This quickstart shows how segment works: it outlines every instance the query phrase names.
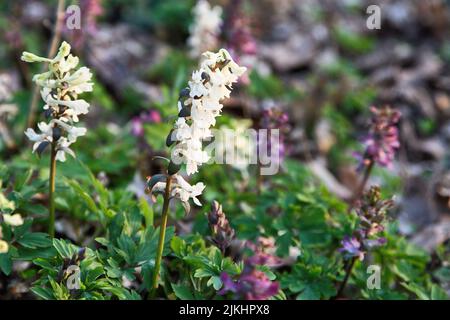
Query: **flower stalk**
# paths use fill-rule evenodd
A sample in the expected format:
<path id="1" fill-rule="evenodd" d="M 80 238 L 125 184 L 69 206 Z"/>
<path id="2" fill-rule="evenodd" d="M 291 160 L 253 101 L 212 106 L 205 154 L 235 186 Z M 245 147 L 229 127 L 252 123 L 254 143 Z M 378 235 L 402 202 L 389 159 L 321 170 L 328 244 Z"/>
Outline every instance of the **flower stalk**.
<path id="1" fill-rule="evenodd" d="M 49 203 L 49 235 L 54 238 L 55 211 L 54 196 L 55 189 L 56 160 L 63 162 L 66 160 L 66 152 L 75 158 L 75 154 L 69 146 L 76 142 L 77 138 L 86 134 L 87 128 L 74 126 L 79 120 L 79 116 L 89 112 L 89 104 L 85 100 L 77 98 L 81 93 L 93 91 L 92 75 L 89 69 L 85 67 L 78 68 L 79 58 L 70 54 L 71 47 L 67 42 L 63 42 L 54 58 L 41 57 L 29 52 L 23 52 L 21 60 L 30 63 L 45 63 L 48 67 L 48 71 L 34 75 L 33 80 L 40 89 L 41 97 L 45 103 L 43 114 L 48 122 L 44 121 L 38 123 L 39 132 L 29 127 L 24 133 L 33 143 L 33 153 L 35 152 L 40 156 L 46 149 L 50 148 Z"/>
<path id="2" fill-rule="evenodd" d="M 56 154 L 57 152 L 55 143 L 52 143 L 51 146 L 50 167 L 49 182 L 49 202 L 48 206 L 49 210 L 49 218 L 48 233 L 52 239 L 55 235 L 55 188 L 56 166 Z"/>
<path id="3" fill-rule="evenodd" d="M 165 159 L 169 162 L 167 174 L 157 174 L 148 178 L 147 182 L 146 193 L 151 194 L 164 194 L 159 240 L 153 276 L 152 292 L 151 297 L 155 294 L 159 281 L 159 275 L 163 252 L 168 217 L 169 203 L 172 198 L 180 200 L 187 214 L 190 210 L 189 198 L 197 205 L 201 207 L 201 203 L 197 197 L 201 195 L 205 187 L 201 181 L 194 185 L 189 184 L 179 172 L 182 164 L 186 164 L 186 172 L 188 176 L 198 172 L 198 167 L 207 162 L 209 157 L 206 151 L 202 148 L 203 142 L 213 137 L 211 129 L 216 123 L 216 119 L 220 114 L 223 107 L 220 101 L 229 97 L 232 89 L 232 84 L 237 82 L 239 77 L 246 71 L 245 67 L 238 66 L 227 51 L 221 48 L 218 53 L 208 52 L 203 53 L 199 70 L 194 71 L 187 87 L 180 91 L 178 103 L 178 118 L 166 140 L 166 147 L 172 147 L 171 160 Z"/>
<path id="4" fill-rule="evenodd" d="M 166 231 L 169 212 L 170 195 L 171 189 L 171 176 L 168 175 L 166 184 L 165 189 L 164 198 L 161 221 L 159 239 L 156 258 L 155 263 L 155 267 L 153 277 L 153 290 L 156 290 L 158 288 L 159 278 L 160 267 L 164 248 L 165 236 Z"/>
<path id="5" fill-rule="evenodd" d="M 345 275 L 344 279 L 339 288 L 337 293 L 336 298 L 342 297 L 341 296 L 346 286 L 351 274 L 356 261 L 356 257 L 354 257 L 348 262 L 347 262 L 345 270 Z"/>
<path id="6" fill-rule="evenodd" d="M 357 258 L 361 261 L 363 261 L 367 253 L 371 250 L 382 245 L 386 244 L 387 240 L 379 234 L 384 231 L 384 226 L 386 219 L 387 212 L 394 204 L 392 199 L 384 200 L 381 197 L 381 189 L 377 186 L 371 186 L 371 188 L 361 196 L 355 204 L 355 210 L 358 219 L 356 228 L 351 236 L 345 236 L 341 242 L 342 246 L 339 250 L 343 255 L 345 262 L 344 266 L 345 276 L 339 287 L 336 298 L 341 296 L 346 286 Z"/>

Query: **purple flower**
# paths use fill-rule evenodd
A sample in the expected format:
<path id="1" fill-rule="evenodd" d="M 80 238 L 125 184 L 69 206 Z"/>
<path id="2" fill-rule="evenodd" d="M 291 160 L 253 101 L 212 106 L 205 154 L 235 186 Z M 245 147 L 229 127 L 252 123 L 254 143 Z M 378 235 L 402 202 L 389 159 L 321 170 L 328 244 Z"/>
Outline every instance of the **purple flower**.
<path id="1" fill-rule="evenodd" d="M 265 300 L 277 294 L 279 290 L 279 284 L 270 280 L 265 273 L 252 267 L 250 268 L 246 267 L 242 273 L 236 281 L 233 281 L 227 273 L 221 273 L 221 279 L 223 283 L 223 287 L 218 293 L 222 295 L 232 291 L 238 299 L 253 300 Z"/>
<path id="2" fill-rule="evenodd" d="M 150 110 L 142 113 L 138 116 L 134 117 L 131 121 L 131 130 L 133 135 L 137 137 L 143 136 L 144 132 L 144 124 L 149 123 L 159 123 L 161 122 L 161 118 L 160 113 L 154 110 Z"/>
<path id="3" fill-rule="evenodd" d="M 393 205 L 392 199 L 386 200 L 381 199 L 381 192 L 379 186 L 372 186 L 368 191 L 364 193 L 362 199 L 357 202 L 355 209 L 359 219 L 360 231 L 364 237 L 374 236 L 383 231 L 384 229 L 383 224 L 386 218 L 386 213 Z"/>
<path id="4" fill-rule="evenodd" d="M 383 237 L 379 237 L 381 238 L 371 240 L 367 240 L 364 242 L 364 246 L 370 249 L 378 247 L 383 245 L 387 243 L 387 239 Z"/>
<path id="5" fill-rule="evenodd" d="M 236 62 L 240 63 L 240 57 L 244 57 L 247 63 L 243 64 L 250 69 L 252 63 L 250 58 L 255 56 L 257 52 L 257 43 L 252 34 L 248 17 L 242 12 L 242 0 L 232 0 L 227 13 L 223 27 L 226 45 L 230 53 Z M 248 77 L 249 72 L 241 78 L 242 83 L 247 84 L 251 81 Z"/>
<path id="6" fill-rule="evenodd" d="M 212 231 L 212 240 L 217 247 L 223 252 L 231 245 L 231 243 L 235 236 L 235 230 L 231 227 L 227 218 L 225 214 L 222 210 L 222 207 L 217 201 L 213 201 L 211 208 L 211 210 L 208 214 L 208 223 Z"/>
<path id="7" fill-rule="evenodd" d="M 267 137 L 260 135 L 258 136 L 259 140 L 258 144 L 260 148 L 265 148 L 267 143 L 267 150 L 269 154 L 278 153 L 280 163 L 283 162 L 288 150 L 285 139 L 287 134 L 290 129 L 289 122 L 289 118 L 288 114 L 282 111 L 275 107 L 271 107 L 263 110 L 260 125 L 261 129 L 268 129 Z M 274 129 L 279 129 L 279 139 L 276 151 L 273 147 L 271 130 Z"/>
<path id="8" fill-rule="evenodd" d="M 372 186 L 368 191 L 364 193 L 362 197 L 356 204 L 355 210 L 359 219 L 358 223 L 358 227 L 353 233 L 352 237 L 347 236 L 341 241 L 342 247 L 338 250 L 343 253 L 345 258 L 358 257 L 363 261 L 366 252 L 372 249 L 386 244 L 387 240 L 379 235 L 384 229 L 383 225 L 386 219 L 387 210 L 393 206 L 393 202 L 391 199 L 387 200 L 381 199 L 381 192 L 379 186 Z"/>
<path id="9" fill-rule="evenodd" d="M 362 249 L 362 245 L 360 241 L 354 236 L 350 237 L 347 236 L 341 241 L 342 247 L 338 250 L 343 253 L 345 258 L 348 258 L 357 257 L 362 261 L 364 258 L 365 253 Z"/>
<path id="10" fill-rule="evenodd" d="M 221 273 L 221 279 L 223 283 L 223 287 L 218 293 L 222 295 L 228 292 L 234 293 L 235 297 L 239 299 L 254 300 L 265 300 L 277 294 L 279 290 L 279 286 L 278 282 L 271 281 L 264 272 L 258 269 L 258 266 L 264 265 L 270 267 L 281 266 L 281 259 L 271 253 L 276 250 L 273 238 L 267 238 L 259 237 L 257 244 L 247 242 L 246 247 L 253 251 L 253 255 L 245 259 L 244 260 L 244 270 L 235 281 L 226 273 Z"/>
<path id="11" fill-rule="evenodd" d="M 397 125 L 401 116 L 401 113 L 386 106 L 386 107 L 378 109 L 374 107 L 370 108 L 373 115 L 372 119 L 370 131 L 367 137 L 363 139 L 363 143 L 365 146 L 365 150 L 364 154 L 354 154 L 360 162 L 359 169 L 361 169 L 374 163 L 384 167 L 391 167 L 394 159 L 396 150 L 400 147 Z"/>
<path id="12" fill-rule="evenodd" d="M 274 255 L 276 250 L 274 238 L 270 238 L 258 237 L 257 245 L 251 242 L 247 242 L 246 246 L 253 251 L 253 255 L 245 259 L 246 264 L 254 266 L 259 265 L 264 265 L 270 267 L 278 267 L 283 264 L 282 260 L 278 257 Z"/>

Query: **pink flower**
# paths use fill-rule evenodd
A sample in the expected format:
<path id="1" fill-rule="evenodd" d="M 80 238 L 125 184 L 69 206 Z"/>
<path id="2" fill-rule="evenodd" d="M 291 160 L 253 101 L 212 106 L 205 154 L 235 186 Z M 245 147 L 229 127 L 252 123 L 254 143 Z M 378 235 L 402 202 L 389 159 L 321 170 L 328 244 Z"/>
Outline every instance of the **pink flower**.
<path id="1" fill-rule="evenodd" d="M 138 116 L 134 117 L 131 121 L 131 130 L 133 135 L 137 137 L 143 136 L 144 132 L 144 124 L 149 123 L 160 123 L 162 119 L 161 120 L 161 116 L 158 111 L 154 110 L 150 110 L 142 113 Z"/>
<path id="2" fill-rule="evenodd" d="M 360 162 L 359 169 L 361 169 L 375 162 L 381 166 L 386 167 L 391 167 L 394 159 L 396 150 L 400 147 L 397 125 L 401 116 L 401 113 L 386 106 L 386 107 L 378 109 L 374 107 L 370 108 L 373 115 L 370 131 L 367 137 L 362 141 L 365 146 L 365 151 L 363 155 L 356 153 L 355 155 Z"/>

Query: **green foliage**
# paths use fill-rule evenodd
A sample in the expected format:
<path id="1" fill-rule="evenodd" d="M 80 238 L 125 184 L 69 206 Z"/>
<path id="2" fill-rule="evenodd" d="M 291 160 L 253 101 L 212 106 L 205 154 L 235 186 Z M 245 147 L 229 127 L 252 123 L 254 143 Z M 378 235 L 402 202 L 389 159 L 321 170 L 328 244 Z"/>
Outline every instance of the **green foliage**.
<path id="1" fill-rule="evenodd" d="M 375 40 L 368 36 L 363 36 L 356 33 L 352 31 L 344 29 L 343 27 L 336 27 L 333 31 L 333 35 L 335 40 L 341 48 L 348 51 L 352 53 L 356 53 L 360 54 L 369 52 L 374 48 L 375 44 Z"/>
<path id="2" fill-rule="evenodd" d="M 218 291 L 222 286 L 222 282 L 220 278 L 221 273 L 225 272 L 231 275 L 238 275 L 242 270 L 242 266 L 235 263 L 229 258 L 224 257 L 216 247 L 210 246 L 206 246 L 205 242 L 201 236 L 197 234 L 185 238 L 175 237 L 172 239 L 171 246 L 175 259 L 168 269 L 184 267 L 180 279 L 177 283 L 172 283 L 172 288 L 176 297 L 183 300 L 188 299 L 211 299 L 216 297 Z"/>
<path id="3" fill-rule="evenodd" d="M 98 253 L 88 248 L 85 253 L 85 258 L 75 264 L 79 271 L 78 279 L 79 283 L 79 289 L 73 289 L 68 285 L 71 276 L 77 276 L 77 273 L 72 273 L 68 271 L 68 266 L 66 262 L 72 258 L 81 249 L 67 241 L 55 239 L 53 241 L 54 255 L 46 259 L 40 258 L 33 260 L 34 264 L 40 267 L 39 278 L 34 284 L 31 290 L 35 294 L 41 299 L 50 300 L 56 299 L 63 300 L 79 299 L 83 300 L 140 299 L 139 295 L 134 291 L 122 287 L 121 280 L 109 277 L 104 266 L 97 257 Z"/>
<path id="4" fill-rule="evenodd" d="M 288 293 L 296 295 L 296 299 L 301 300 L 312 300 L 329 299 L 335 296 L 337 292 L 334 285 L 335 277 L 338 270 L 334 263 L 325 257 L 315 257 L 307 251 L 304 251 L 299 260 L 293 267 L 292 271 L 289 273 L 283 274 L 281 280 L 281 286 Z"/>

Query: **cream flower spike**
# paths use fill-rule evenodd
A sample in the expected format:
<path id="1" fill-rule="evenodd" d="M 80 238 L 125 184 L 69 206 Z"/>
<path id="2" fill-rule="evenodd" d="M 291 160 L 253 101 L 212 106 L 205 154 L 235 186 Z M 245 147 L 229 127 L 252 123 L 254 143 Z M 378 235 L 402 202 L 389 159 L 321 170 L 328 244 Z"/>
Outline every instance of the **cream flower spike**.
<path id="1" fill-rule="evenodd" d="M 37 133 L 30 127 L 24 132 L 31 141 L 35 142 L 33 146 L 33 152 L 40 154 L 49 146 L 55 147 L 56 159 L 60 161 L 66 161 L 65 152 L 75 157 L 75 153 L 68 147 L 78 139 L 78 137 L 86 134 L 86 128 L 75 127 L 73 124 L 79 121 L 79 116 L 89 113 L 89 103 L 82 99 L 74 98 L 84 92 L 89 92 L 93 90 L 92 75 L 88 67 L 82 67 L 76 70 L 79 63 L 79 58 L 71 54 L 71 47 L 67 42 L 63 42 L 60 47 L 56 56 L 52 59 L 44 58 L 28 52 L 23 52 L 21 60 L 28 62 L 44 62 L 49 64 L 48 71 L 34 76 L 33 80 L 37 85 L 41 87 L 41 96 L 45 104 L 43 108 L 45 116 L 50 119 L 48 123 L 42 122 L 38 125 L 41 132 Z"/>

